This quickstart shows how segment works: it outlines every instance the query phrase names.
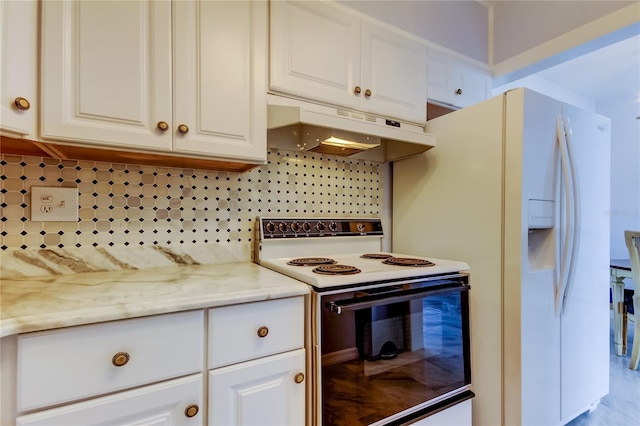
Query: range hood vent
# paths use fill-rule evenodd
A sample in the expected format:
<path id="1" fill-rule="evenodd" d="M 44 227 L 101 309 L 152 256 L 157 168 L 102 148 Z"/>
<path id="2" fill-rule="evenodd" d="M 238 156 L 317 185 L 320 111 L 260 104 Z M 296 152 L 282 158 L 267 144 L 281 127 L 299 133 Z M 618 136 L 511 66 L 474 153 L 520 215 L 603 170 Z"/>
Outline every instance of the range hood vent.
<path id="1" fill-rule="evenodd" d="M 434 136 L 425 132 L 424 126 L 402 122 L 354 110 L 326 106 L 270 94 L 268 94 L 268 143 L 269 147 L 306 152 L 314 152 L 354 157 L 382 162 L 397 160 L 421 153 L 436 145 Z"/>

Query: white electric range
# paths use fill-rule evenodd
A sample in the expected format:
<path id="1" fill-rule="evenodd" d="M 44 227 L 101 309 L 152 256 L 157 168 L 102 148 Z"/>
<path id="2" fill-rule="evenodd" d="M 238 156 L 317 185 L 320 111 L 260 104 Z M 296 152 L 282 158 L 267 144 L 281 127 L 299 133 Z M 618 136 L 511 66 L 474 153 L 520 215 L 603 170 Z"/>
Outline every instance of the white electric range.
<path id="1" fill-rule="evenodd" d="M 260 265 L 306 283 L 312 287 L 310 312 L 311 360 L 312 419 L 314 425 L 386 425 L 419 424 L 450 413 L 457 424 L 470 423 L 471 405 L 468 296 L 469 290 L 469 266 L 462 261 L 381 252 L 382 224 L 379 218 L 277 218 L 259 217 L 256 223 L 253 259 Z"/>

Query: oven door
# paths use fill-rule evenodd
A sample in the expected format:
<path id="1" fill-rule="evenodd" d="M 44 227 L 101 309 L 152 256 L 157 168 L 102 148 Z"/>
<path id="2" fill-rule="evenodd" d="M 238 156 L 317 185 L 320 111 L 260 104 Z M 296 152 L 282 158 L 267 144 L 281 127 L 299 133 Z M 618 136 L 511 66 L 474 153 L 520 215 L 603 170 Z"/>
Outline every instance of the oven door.
<path id="1" fill-rule="evenodd" d="M 442 409 L 449 403 L 469 394 L 470 371 L 468 296 L 468 276 L 462 274 L 443 278 L 430 278 L 321 296 L 321 404 L 323 425 L 344 425 L 399 424 L 408 423 Z"/>

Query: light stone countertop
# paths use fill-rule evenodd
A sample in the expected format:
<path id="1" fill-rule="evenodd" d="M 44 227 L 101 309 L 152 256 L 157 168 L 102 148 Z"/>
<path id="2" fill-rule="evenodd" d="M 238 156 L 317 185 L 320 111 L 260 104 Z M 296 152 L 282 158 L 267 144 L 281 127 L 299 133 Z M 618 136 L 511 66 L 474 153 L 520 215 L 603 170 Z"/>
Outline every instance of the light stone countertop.
<path id="1" fill-rule="evenodd" d="M 0 337 L 21 333 L 158 314 L 295 296 L 309 294 L 309 287 L 303 283 L 250 262 L 220 264 L 168 266 L 135 270 L 107 271 L 9 279 L 2 279 L 0 311 Z"/>

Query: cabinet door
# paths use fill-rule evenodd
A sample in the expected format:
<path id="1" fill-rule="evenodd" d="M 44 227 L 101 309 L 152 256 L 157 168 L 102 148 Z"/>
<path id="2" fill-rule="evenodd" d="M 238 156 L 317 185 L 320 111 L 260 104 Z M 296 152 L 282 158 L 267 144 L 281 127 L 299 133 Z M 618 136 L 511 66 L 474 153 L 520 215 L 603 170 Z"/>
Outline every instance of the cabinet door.
<path id="1" fill-rule="evenodd" d="M 461 61 L 454 65 L 454 80 L 458 86 L 450 89 L 457 97 L 456 105 L 462 107 L 473 105 L 487 99 L 490 95 L 490 90 L 491 78 L 488 70 L 484 70 Z"/>
<path id="2" fill-rule="evenodd" d="M 434 101 L 445 104 L 454 105 L 454 93 L 450 91 L 450 87 L 455 86 L 451 59 L 447 56 L 429 51 L 428 57 L 427 78 L 427 95 L 428 99 Z"/>
<path id="3" fill-rule="evenodd" d="M 37 112 L 38 32 L 38 2 L 34 0 L 0 2 L 0 132 L 15 136 L 25 136 L 29 135 L 34 139 L 36 132 Z"/>
<path id="4" fill-rule="evenodd" d="M 296 375 L 305 371 L 305 349 L 298 350 L 213 370 L 209 374 L 209 425 L 229 425 L 256 426 L 305 425 L 305 397 L 306 377 L 297 376 L 304 379 L 301 383 L 296 383 Z"/>
<path id="5" fill-rule="evenodd" d="M 173 5 L 174 47 L 174 151 L 259 162 L 266 161 L 266 95 L 267 3 L 262 1 L 175 1 Z M 180 133 L 180 125 L 188 126 L 188 133 Z"/>
<path id="6" fill-rule="evenodd" d="M 428 99 L 458 107 L 466 107 L 482 101 L 488 98 L 490 94 L 490 85 L 491 79 L 489 71 L 473 65 L 454 57 L 441 52 L 431 51 L 428 57 Z"/>
<path id="7" fill-rule="evenodd" d="M 140 425 L 200 425 L 204 424 L 203 418 L 202 373 L 190 376 L 86 401 L 26 415 L 17 418 L 16 425 L 21 426 L 80 425 Z"/>
<path id="8" fill-rule="evenodd" d="M 383 115 L 419 122 L 424 122 L 426 118 L 427 84 L 427 47 L 400 34 L 368 22 L 363 22 L 361 43 L 362 51 L 362 109 Z M 367 90 L 372 91 L 369 96 Z"/>
<path id="9" fill-rule="evenodd" d="M 171 123 L 171 3 L 164 1 L 153 2 L 152 1 L 42 1 L 42 134 L 44 138 L 78 141 L 83 143 L 167 150 L 171 148 L 171 131 L 162 132 L 157 126 L 157 122 Z"/>
<path id="10" fill-rule="evenodd" d="M 362 86 L 360 79 L 360 23 L 359 19 L 325 2 L 274 1 L 270 3 L 270 86 L 272 90 L 332 104 L 356 108 L 360 108 L 360 96 L 353 92 L 356 86 Z"/>

